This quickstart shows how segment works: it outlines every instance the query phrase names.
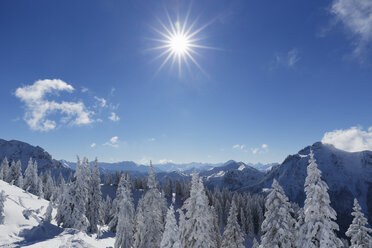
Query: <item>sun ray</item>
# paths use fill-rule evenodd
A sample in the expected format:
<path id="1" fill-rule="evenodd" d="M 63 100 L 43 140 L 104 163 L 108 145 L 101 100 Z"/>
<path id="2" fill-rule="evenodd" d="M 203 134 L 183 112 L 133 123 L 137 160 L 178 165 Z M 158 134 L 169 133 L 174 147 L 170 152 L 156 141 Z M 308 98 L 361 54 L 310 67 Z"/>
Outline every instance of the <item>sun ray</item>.
<path id="1" fill-rule="evenodd" d="M 160 43 L 159 45 L 149 49 L 150 50 L 161 50 L 161 52 L 155 59 L 164 58 L 157 72 L 158 73 L 170 60 L 171 67 L 177 64 L 178 72 L 180 76 L 183 68 L 182 63 L 186 65 L 187 69 L 190 70 L 190 65 L 194 65 L 203 72 L 205 73 L 201 66 L 193 55 L 199 55 L 198 49 L 212 49 L 214 48 L 200 44 L 199 43 L 203 40 L 197 35 L 212 23 L 210 22 L 201 26 L 197 26 L 199 18 L 195 18 L 192 22 L 190 19 L 191 5 L 182 22 L 178 15 L 174 22 L 166 9 L 166 21 L 165 23 L 159 19 L 160 29 L 153 27 L 153 30 L 161 37 L 159 38 L 150 39 Z"/>

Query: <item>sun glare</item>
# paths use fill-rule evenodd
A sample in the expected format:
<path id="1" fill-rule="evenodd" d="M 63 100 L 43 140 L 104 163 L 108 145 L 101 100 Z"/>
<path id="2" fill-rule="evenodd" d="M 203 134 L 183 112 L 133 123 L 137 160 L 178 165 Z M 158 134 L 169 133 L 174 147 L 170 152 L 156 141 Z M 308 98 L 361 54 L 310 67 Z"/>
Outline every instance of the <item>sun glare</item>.
<path id="1" fill-rule="evenodd" d="M 194 57 L 199 54 L 197 50 L 204 48 L 212 48 L 198 44 L 201 39 L 196 37 L 202 30 L 208 26 L 208 24 L 195 28 L 197 24 L 196 20 L 190 23 L 188 22 L 189 16 L 189 11 L 185 19 L 182 23 L 178 20 L 174 22 L 167 12 L 168 25 L 166 25 L 161 21 L 159 19 L 160 28 L 154 28 L 155 31 L 160 35 L 160 39 L 152 39 L 162 44 L 158 46 L 151 49 L 161 50 L 161 53 L 155 58 L 164 58 L 158 70 L 159 72 L 168 62 L 172 65 L 177 64 L 179 73 L 180 75 L 183 62 L 190 70 L 190 62 L 202 71 L 204 71 Z"/>
<path id="2" fill-rule="evenodd" d="M 185 34 L 179 33 L 172 37 L 171 38 L 169 41 L 170 46 L 173 52 L 178 55 L 183 55 L 189 48 L 189 41 L 186 36 L 183 35 Z"/>

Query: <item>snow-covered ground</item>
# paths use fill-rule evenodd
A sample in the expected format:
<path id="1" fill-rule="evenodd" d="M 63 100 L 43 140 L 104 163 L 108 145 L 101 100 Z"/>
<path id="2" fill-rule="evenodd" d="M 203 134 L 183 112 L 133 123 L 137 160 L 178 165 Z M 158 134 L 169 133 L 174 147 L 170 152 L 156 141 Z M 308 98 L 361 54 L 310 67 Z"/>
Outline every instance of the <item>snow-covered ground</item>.
<path id="1" fill-rule="evenodd" d="M 62 247 L 60 248 L 75 247 L 113 247 L 115 239 L 114 234 L 107 232 L 105 227 L 102 228 L 102 235 L 98 240 L 96 234 L 88 234 L 72 229 L 59 228 L 54 220 L 50 223 L 44 222 L 44 215 L 48 205 L 49 201 L 37 197 L 17 187 L 0 180 L 0 191 L 4 190 L 6 197 L 4 208 L 5 222 L 0 227 L 0 247 L 34 247 L 40 248 L 44 247 L 53 248 Z M 53 218 L 56 213 L 56 209 L 53 209 Z"/>

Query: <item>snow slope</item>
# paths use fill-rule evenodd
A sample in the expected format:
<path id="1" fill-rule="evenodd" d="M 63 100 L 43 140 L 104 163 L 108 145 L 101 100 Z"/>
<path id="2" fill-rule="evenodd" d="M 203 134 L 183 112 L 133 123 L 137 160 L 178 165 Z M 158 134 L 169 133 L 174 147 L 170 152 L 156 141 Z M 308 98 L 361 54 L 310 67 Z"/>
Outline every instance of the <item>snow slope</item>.
<path id="1" fill-rule="evenodd" d="M 96 235 L 86 234 L 73 229 L 64 229 L 57 226 L 54 220 L 50 223 L 43 222 L 43 218 L 49 202 L 25 191 L 17 187 L 0 180 L 0 191 L 4 190 L 6 197 L 4 209 L 5 221 L 3 225 L 0 225 L 0 247 L 36 247 L 34 248 L 51 247 L 109 247 L 114 245 L 114 237 L 112 233 L 106 232 L 103 228 L 103 234 L 100 239 L 96 239 Z M 53 209 L 53 218 L 56 213 L 56 209 Z"/>

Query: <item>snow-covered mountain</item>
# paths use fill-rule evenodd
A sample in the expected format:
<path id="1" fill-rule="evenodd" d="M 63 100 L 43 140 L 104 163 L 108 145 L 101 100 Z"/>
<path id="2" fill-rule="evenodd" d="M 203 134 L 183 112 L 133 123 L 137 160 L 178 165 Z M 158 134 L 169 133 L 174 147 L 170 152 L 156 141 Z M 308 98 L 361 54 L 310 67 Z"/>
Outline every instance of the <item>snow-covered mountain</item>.
<path id="1" fill-rule="evenodd" d="M 172 163 L 154 164 L 154 167 L 166 172 L 180 171 L 188 173 L 192 172 L 195 168 L 196 171 L 202 171 L 207 170 L 211 168 L 218 167 L 223 165 L 223 163 L 218 163 L 214 164 L 208 163 L 190 162 L 192 163 L 179 163 L 181 164 Z"/>
<path id="2" fill-rule="evenodd" d="M 246 164 L 242 162 L 238 162 L 231 160 L 221 166 L 210 169 L 206 171 L 200 172 L 200 174 L 204 179 L 206 186 L 211 189 L 217 186 L 221 188 L 227 188 L 231 190 L 235 190 L 245 186 L 251 185 L 256 183 L 263 177 L 265 173 Z"/>
<path id="3" fill-rule="evenodd" d="M 30 247 L 39 248 L 62 247 L 113 247 L 114 243 L 114 237 L 112 233 L 111 234 L 104 230 L 104 234 L 101 239 L 96 239 L 96 235 L 92 234 L 88 234 L 69 228 L 64 229 L 57 226 L 55 220 L 50 223 L 44 222 L 44 215 L 49 203 L 47 200 L 41 199 L 17 187 L 0 180 L 0 190 L 4 190 L 6 197 L 4 205 L 4 211 L 5 219 L 4 224 L 0 225 L 0 247 Z M 54 209 L 51 216 L 55 217 L 57 211 Z"/>
<path id="4" fill-rule="evenodd" d="M 7 141 L 0 138 L 0 159 L 1 161 L 6 157 L 10 163 L 12 160 L 16 161 L 21 160 L 22 170 L 23 172 L 27 167 L 30 156 L 34 161 L 36 160 L 38 165 L 38 169 L 39 173 L 43 171 L 51 171 L 53 175 L 58 175 L 60 171 L 66 176 L 70 173 L 71 169 L 68 168 L 58 161 L 52 158 L 52 156 L 42 148 L 38 146 L 33 146 L 27 143 L 21 141 L 13 140 Z"/>
<path id="5" fill-rule="evenodd" d="M 296 154 L 288 156 L 283 163 L 273 168 L 263 176 L 258 183 L 240 188 L 239 191 L 247 191 L 260 192 L 265 188 L 270 188 L 274 178 L 278 181 L 285 191 L 290 200 L 296 202 L 302 207 L 305 197 L 304 186 L 307 170 L 310 149 L 313 150 L 319 168 L 322 172 L 322 177 L 329 186 L 329 192 L 331 200 L 331 204 L 337 212 L 338 216 L 338 221 L 342 232 L 344 232 L 351 221 L 351 212 L 354 198 L 358 199 L 364 211 L 369 217 L 369 223 L 372 223 L 372 151 L 354 152 L 352 153 L 337 149 L 334 146 L 318 142 L 303 149 Z"/>
<path id="6" fill-rule="evenodd" d="M 270 170 L 275 166 L 279 165 L 279 163 L 271 163 L 265 164 L 259 163 L 253 164 L 255 163 L 248 163 L 246 164 L 254 168 L 263 172 L 269 171 Z"/>
<path id="7" fill-rule="evenodd" d="M 125 161 L 113 163 L 99 162 L 98 160 L 99 169 L 100 167 L 101 172 L 107 173 L 111 173 L 116 171 L 120 171 L 133 172 L 147 174 L 149 170 L 149 166 L 141 165 L 134 163 L 136 162 L 130 161 Z M 72 169 L 76 169 L 76 162 L 72 162 L 64 160 L 60 160 L 61 163 L 66 166 Z M 160 172 L 161 170 L 154 168 L 155 171 Z M 94 162 L 92 160 L 90 163 L 91 167 L 92 166 Z"/>

